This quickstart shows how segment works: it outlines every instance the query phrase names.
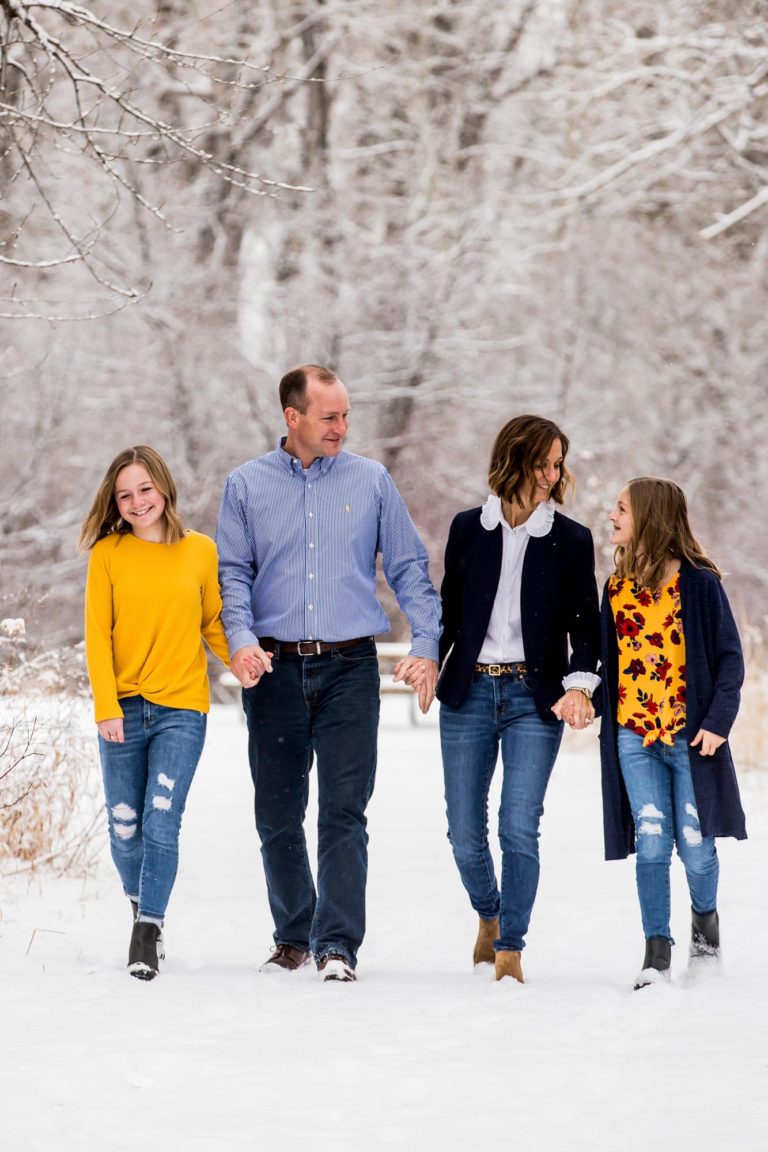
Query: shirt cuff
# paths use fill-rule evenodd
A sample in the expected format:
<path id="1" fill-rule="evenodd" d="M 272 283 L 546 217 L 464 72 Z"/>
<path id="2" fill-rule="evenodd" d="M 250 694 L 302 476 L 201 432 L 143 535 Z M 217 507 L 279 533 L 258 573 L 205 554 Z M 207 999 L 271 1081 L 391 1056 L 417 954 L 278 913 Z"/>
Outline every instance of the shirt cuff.
<path id="1" fill-rule="evenodd" d="M 439 641 L 436 639 L 432 639 L 422 636 L 413 638 L 410 651 L 410 655 L 431 660 L 437 663 L 439 659 Z"/>
<path id="2" fill-rule="evenodd" d="M 562 685 L 566 691 L 573 688 L 584 688 L 594 695 L 601 682 L 601 678 L 595 674 L 584 671 L 578 672 L 578 671 L 569 674 L 563 678 Z"/>
<path id="3" fill-rule="evenodd" d="M 242 629 L 227 637 L 230 659 L 233 658 L 236 652 L 243 647 L 249 645 L 259 645 L 259 640 L 254 633 L 246 629 Z"/>

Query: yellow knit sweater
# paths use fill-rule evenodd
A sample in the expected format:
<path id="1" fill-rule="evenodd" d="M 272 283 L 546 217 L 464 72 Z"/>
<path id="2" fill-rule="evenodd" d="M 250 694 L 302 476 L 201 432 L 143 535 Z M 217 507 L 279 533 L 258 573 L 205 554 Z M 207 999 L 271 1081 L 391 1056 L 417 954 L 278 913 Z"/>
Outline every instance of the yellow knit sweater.
<path id="1" fill-rule="evenodd" d="M 118 699 L 138 695 L 162 706 L 208 712 L 210 703 L 206 656 L 202 639 L 226 665 L 230 661 L 220 613 L 222 606 L 218 583 L 216 546 L 209 537 L 190 531 L 180 542 L 169 545 L 144 541 L 131 534 L 108 536 L 96 543 L 91 552 L 86 585 L 85 610 L 86 659 L 93 694 L 96 721 L 123 716 Z"/>

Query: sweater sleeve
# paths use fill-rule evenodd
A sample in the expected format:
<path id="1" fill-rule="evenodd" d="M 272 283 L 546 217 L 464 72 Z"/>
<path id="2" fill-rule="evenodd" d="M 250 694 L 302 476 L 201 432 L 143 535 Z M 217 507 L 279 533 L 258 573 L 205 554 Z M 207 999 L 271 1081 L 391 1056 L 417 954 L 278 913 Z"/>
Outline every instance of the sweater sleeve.
<path id="1" fill-rule="evenodd" d="M 106 560 L 106 552 L 96 544 L 90 556 L 86 583 L 85 604 L 85 633 L 87 666 L 94 700 L 95 722 L 124 716 L 118 701 L 114 668 L 112 640 L 113 617 L 112 584 Z"/>
<path id="2" fill-rule="evenodd" d="M 210 650 L 228 667 L 230 662 L 228 645 L 221 617 L 222 603 L 218 579 L 218 560 L 216 548 L 212 546 L 210 550 L 210 561 L 207 566 L 202 592 L 202 612 L 201 633 Z"/>
<path id="3" fill-rule="evenodd" d="M 713 633 L 715 667 L 714 672 L 714 692 L 701 728 L 727 739 L 737 716 L 740 700 L 740 692 L 744 677 L 744 665 L 742 648 L 738 631 L 726 593 L 720 581 L 714 578 L 709 584 L 710 620 Z"/>

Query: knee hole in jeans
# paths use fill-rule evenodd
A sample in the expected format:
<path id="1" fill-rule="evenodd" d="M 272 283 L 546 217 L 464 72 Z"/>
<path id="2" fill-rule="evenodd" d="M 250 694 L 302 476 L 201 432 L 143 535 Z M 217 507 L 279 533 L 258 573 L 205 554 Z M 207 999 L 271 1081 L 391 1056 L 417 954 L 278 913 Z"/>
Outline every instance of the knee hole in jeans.
<path id="1" fill-rule="evenodd" d="M 113 830 L 116 837 L 120 840 L 126 841 L 133 838 L 136 834 L 137 830 L 137 812 L 126 803 L 119 803 L 111 808 L 111 815 L 113 819 Z"/>
<path id="2" fill-rule="evenodd" d="M 170 811 L 173 799 L 169 796 L 154 794 L 152 801 L 152 807 L 157 810 L 164 811 Z M 175 785 L 175 780 L 171 779 L 161 772 L 158 777 L 158 787 L 166 790 L 171 794 Z"/>

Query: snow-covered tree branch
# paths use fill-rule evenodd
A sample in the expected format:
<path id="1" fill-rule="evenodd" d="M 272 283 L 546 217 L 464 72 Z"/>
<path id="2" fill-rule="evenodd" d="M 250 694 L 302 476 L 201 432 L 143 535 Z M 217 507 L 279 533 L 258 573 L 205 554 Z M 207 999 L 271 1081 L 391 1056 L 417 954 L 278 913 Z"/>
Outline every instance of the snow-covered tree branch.
<path id="1" fill-rule="evenodd" d="M 191 180 L 206 172 L 223 184 L 250 196 L 270 196 L 280 190 L 303 191 L 242 161 L 243 152 L 223 154 L 207 147 L 213 134 L 237 134 L 240 98 L 281 82 L 300 83 L 301 78 L 279 76 L 250 57 L 259 45 L 250 45 L 241 55 L 215 54 L 205 48 L 222 33 L 222 18 L 203 4 L 174 13 L 172 5 L 160 5 L 161 12 L 140 11 L 122 26 L 99 14 L 99 5 L 83 6 L 60 0 L 0 0 L 2 39 L 0 66 L 0 168 L 6 192 L 0 244 L 0 263 L 19 274 L 31 269 L 50 272 L 80 262 L 108 297 L 137 300 L 149 285 L 110 267 L 107 238 L 113 230 L 125 228 L 126 206 L 132 205 L 173 229 L 173 210 L 152 172 L 185 165 Z M 38 309 L 15 287 L 6 299 L 6 315 L 25 315 Z M 24 216 L 14 220 L 13 204 L 24 204 Z"/>

